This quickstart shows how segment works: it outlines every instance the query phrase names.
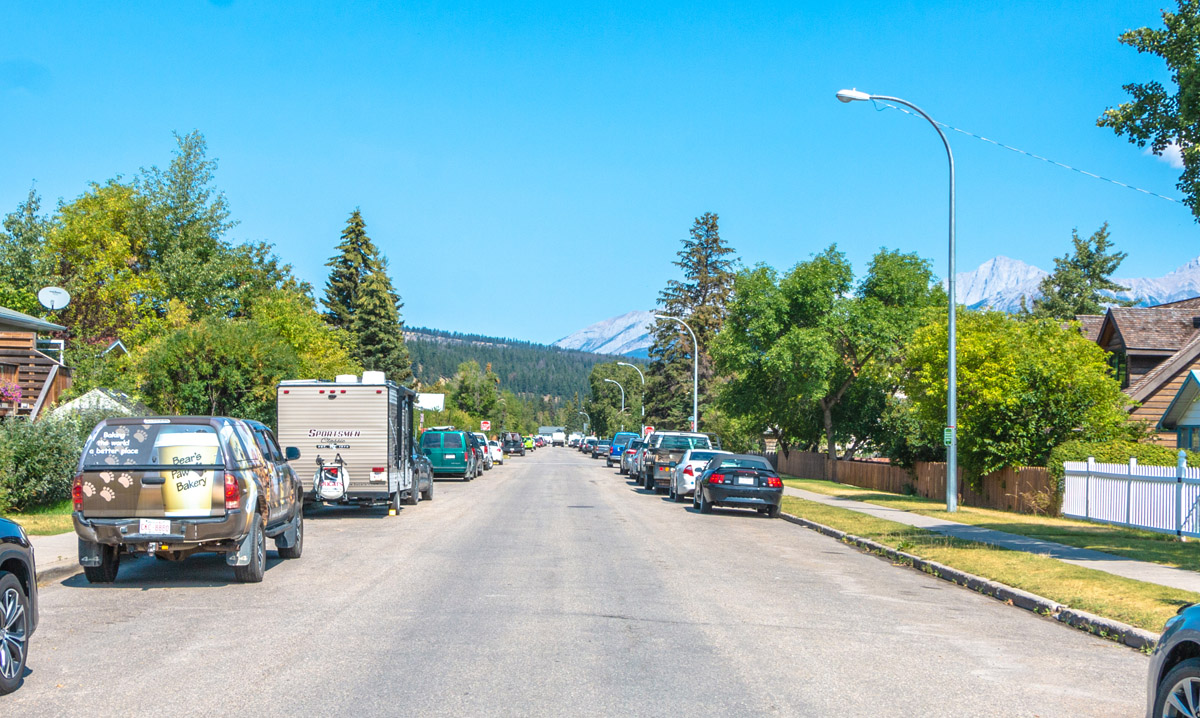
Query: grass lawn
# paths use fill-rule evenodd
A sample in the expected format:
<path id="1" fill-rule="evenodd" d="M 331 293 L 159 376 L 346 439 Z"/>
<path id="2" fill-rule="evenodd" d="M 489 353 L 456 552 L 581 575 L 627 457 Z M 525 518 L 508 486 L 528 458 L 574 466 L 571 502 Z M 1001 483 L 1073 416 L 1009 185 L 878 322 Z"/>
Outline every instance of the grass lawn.
<path id="1" fill-rule="evenodd" d="M 28 512 L 4 514 L 5 518 L 13 520 L 22 525 L 27 533 L 31 535 L 50 535 L 73 531 L 73 525 L 71 517 L 72 508 L 72 501 L 68 499 L 56 505 L 33 510 Z"/>
<path id="2" fill-rule="evenodd" d="M 1006 532 L 1184 569 L 1200 571 L 1200 541 L 1181 542 L 1175 536 L 1070 519 L 1022 514 L 990 509 L 960 506 L 958 512 L 951 514 L 944 511 L 944 503 L 920 497 L 888 493 L 820 480 L 786 478 L 784 484 L 797 488 L 828 495 L 868 502 L 901 510 Z"/>
<path id="3" fill-rule="evenodd" d="M 925 530 L 843 509 L 784 495 L 782 502 L 783 511 L 964 571 L 1037 594 L 1067 606 L 1089 612 L 1155 632 L 1161 632 L 1166 620 L 1173 616 L 1180 606 L 1200 602 L 1199 594 L 1128 579 L 1103 572 L 1074 566 L 1048 557 L 1004 549 L 948 537 Z"/>

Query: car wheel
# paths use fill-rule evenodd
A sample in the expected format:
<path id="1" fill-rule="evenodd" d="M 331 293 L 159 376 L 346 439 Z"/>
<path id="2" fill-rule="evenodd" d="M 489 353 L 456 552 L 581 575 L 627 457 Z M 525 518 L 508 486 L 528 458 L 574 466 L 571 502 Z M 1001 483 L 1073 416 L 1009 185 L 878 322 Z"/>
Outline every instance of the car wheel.
<path id="1" fill-rule="evenodd" d="M 277 538 L 276 543 L 276 549 L 279 556 L 284 559 L 296 559 L 301 557 L 303 546 L 303 514 L 301 513 L 296 527 L 295 536 L 296 540 L 294 546 L 290 547 L 280 547 Z"/>
<path id="2" fill-rule="evenodd" d="M 701 491 L 697 488 L 693 495 L 693 509 L 699 509 L 698 499 Z"/>
<path id="3" fill-rule="evenodd" d="M 643 476 L 643 488 L 648 491 L 653 489 L 654 486 L 652 476 L 647 474 Z"/>
<path id="4" fill-rule="evenodd" d="M 251 551 L 250 561 L 246 566 L 233 566 L 235 579 L 241 583 L 257 583 L 262 581 L 265 570 L 265 516 L 258 514 L 257 520 L 252 524 Z"/>
<path id="5" fill-rule="evenodd" d="M 672 499 L 677 503 L 681 503 L 685 501 L 685 497 L 677 490 L 674 490 Z"/>
<path id="6" fill-rule="evenodd" d="M 1200 715 L 1200 662 L 1200 658 L 1191 658 L 1178 664 L 1163 678 L 1158 687 L 1152 716 L 1166 716 L 1194 717 Z"/>
<path id="7" fill-rule="evenodd" d="M 89 583 L 111 583 L 115 581 L 118 573 L 120 556 L 118 546 L 100 545 L 101 562 L 99 566 L 90 567 L 84 566 L 85 576 Z M 85 543 L 80 538 L 80 544 Z"/>
<path id="8" fill-rule="evenodd" d="M 780 514 L 780 506 L 776 505 L 768 507 L 765 513 L 768 518 L 778 518 Z"/>
<path id="9" fill-rule="evenodd" d="M 10 693 L 17 689 L 21 682 L 25 671 L 30 624 L 29 599 L 22 584 L 14 574 L 7 572 L 0 572 L 0 695 Z"/>
<path id="10" fill-rule="evenodd" d="M 713 506 L 712 502 L 708 500 L 701 490 L 697 489 L 697 493 L 699 496 L 699 512 L 705 514 L 709 514 L 713 511 Z"/>
<path id="11" fill-rule="evenodd" d="M 409 506 L 413 506 L 418 504 L 420 500 L 420 494 L 418 489 L 419 485 L 419 478 L 413 477 L 413 484 L 408 497 L 404 499 L 403 503 Z"/>
<path id="12" fill-rule="evenodd" d="M 433 498 L 433 482 L 432 477 L 430 477 L 428 487 L 426 490 L 422 491 L 422 499 L 430 502 Z"/>

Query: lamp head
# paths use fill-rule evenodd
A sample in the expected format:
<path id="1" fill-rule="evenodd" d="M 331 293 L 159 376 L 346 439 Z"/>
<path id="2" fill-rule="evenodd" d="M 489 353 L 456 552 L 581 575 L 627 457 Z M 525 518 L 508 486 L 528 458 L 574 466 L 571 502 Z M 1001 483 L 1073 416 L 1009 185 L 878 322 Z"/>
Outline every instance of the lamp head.
<path id="1" fill-rule="evenodd" d="M 870 94 L 853 89 L 848 90 L 842 89 L 836 93 L 837 99 L 844 103 L 849 103 L 853 101 L 866 101 L 871 99 Z"/>

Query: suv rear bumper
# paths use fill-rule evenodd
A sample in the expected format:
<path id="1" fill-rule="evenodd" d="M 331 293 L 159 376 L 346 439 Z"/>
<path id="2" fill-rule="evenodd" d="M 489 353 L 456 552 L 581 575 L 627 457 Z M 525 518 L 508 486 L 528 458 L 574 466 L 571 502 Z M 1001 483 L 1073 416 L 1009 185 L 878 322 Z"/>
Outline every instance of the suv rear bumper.
<path id="1" fill-rule="evenodd" d="M 81 539 L 88 542 L 113 546 L 134 546 L 153 542 L 171 545 L 178 544 L 182 550 L 201 547 L 222 548 L 236 548 L 237 544 L 250 530 L 250 514 L 239 510 L 231 510 L 223 517 L 170 519 L 171 529 L 168 534 L 140 534 L 140 519 L 84 518 L 79 511 L 72 514 L 76 534 Z"/>

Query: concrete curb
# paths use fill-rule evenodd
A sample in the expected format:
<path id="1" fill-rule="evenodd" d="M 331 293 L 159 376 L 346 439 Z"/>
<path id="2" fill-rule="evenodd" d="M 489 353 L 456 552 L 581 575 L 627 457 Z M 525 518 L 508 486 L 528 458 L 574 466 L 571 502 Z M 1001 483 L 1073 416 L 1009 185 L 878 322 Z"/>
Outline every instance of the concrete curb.
<path id="1" fill-rule="evenodd" d="M 1046 598 L 913 555 L 865 538 L 860 537 L 796 516 L 781 512 L 780 517 L 787 521 L 886 557 L 897 563 L 904 564 L 928 574 L 1009 604 L 1061 622 L 1094 635 L 1121 643 L 1137 650 L 1150 651 L 1157 643 L 1159 635 L 1133 626 L 1065 606 Z"/>
<path id="2" fill-rule="evenodd" d="M 37 575 L 38 585 L 41 586 L 69 577 L 78 573 L 82 573 L 83 569 L 77 561 L 68 560 L 66 561 L 59 561 L 37 569 Z"/>

